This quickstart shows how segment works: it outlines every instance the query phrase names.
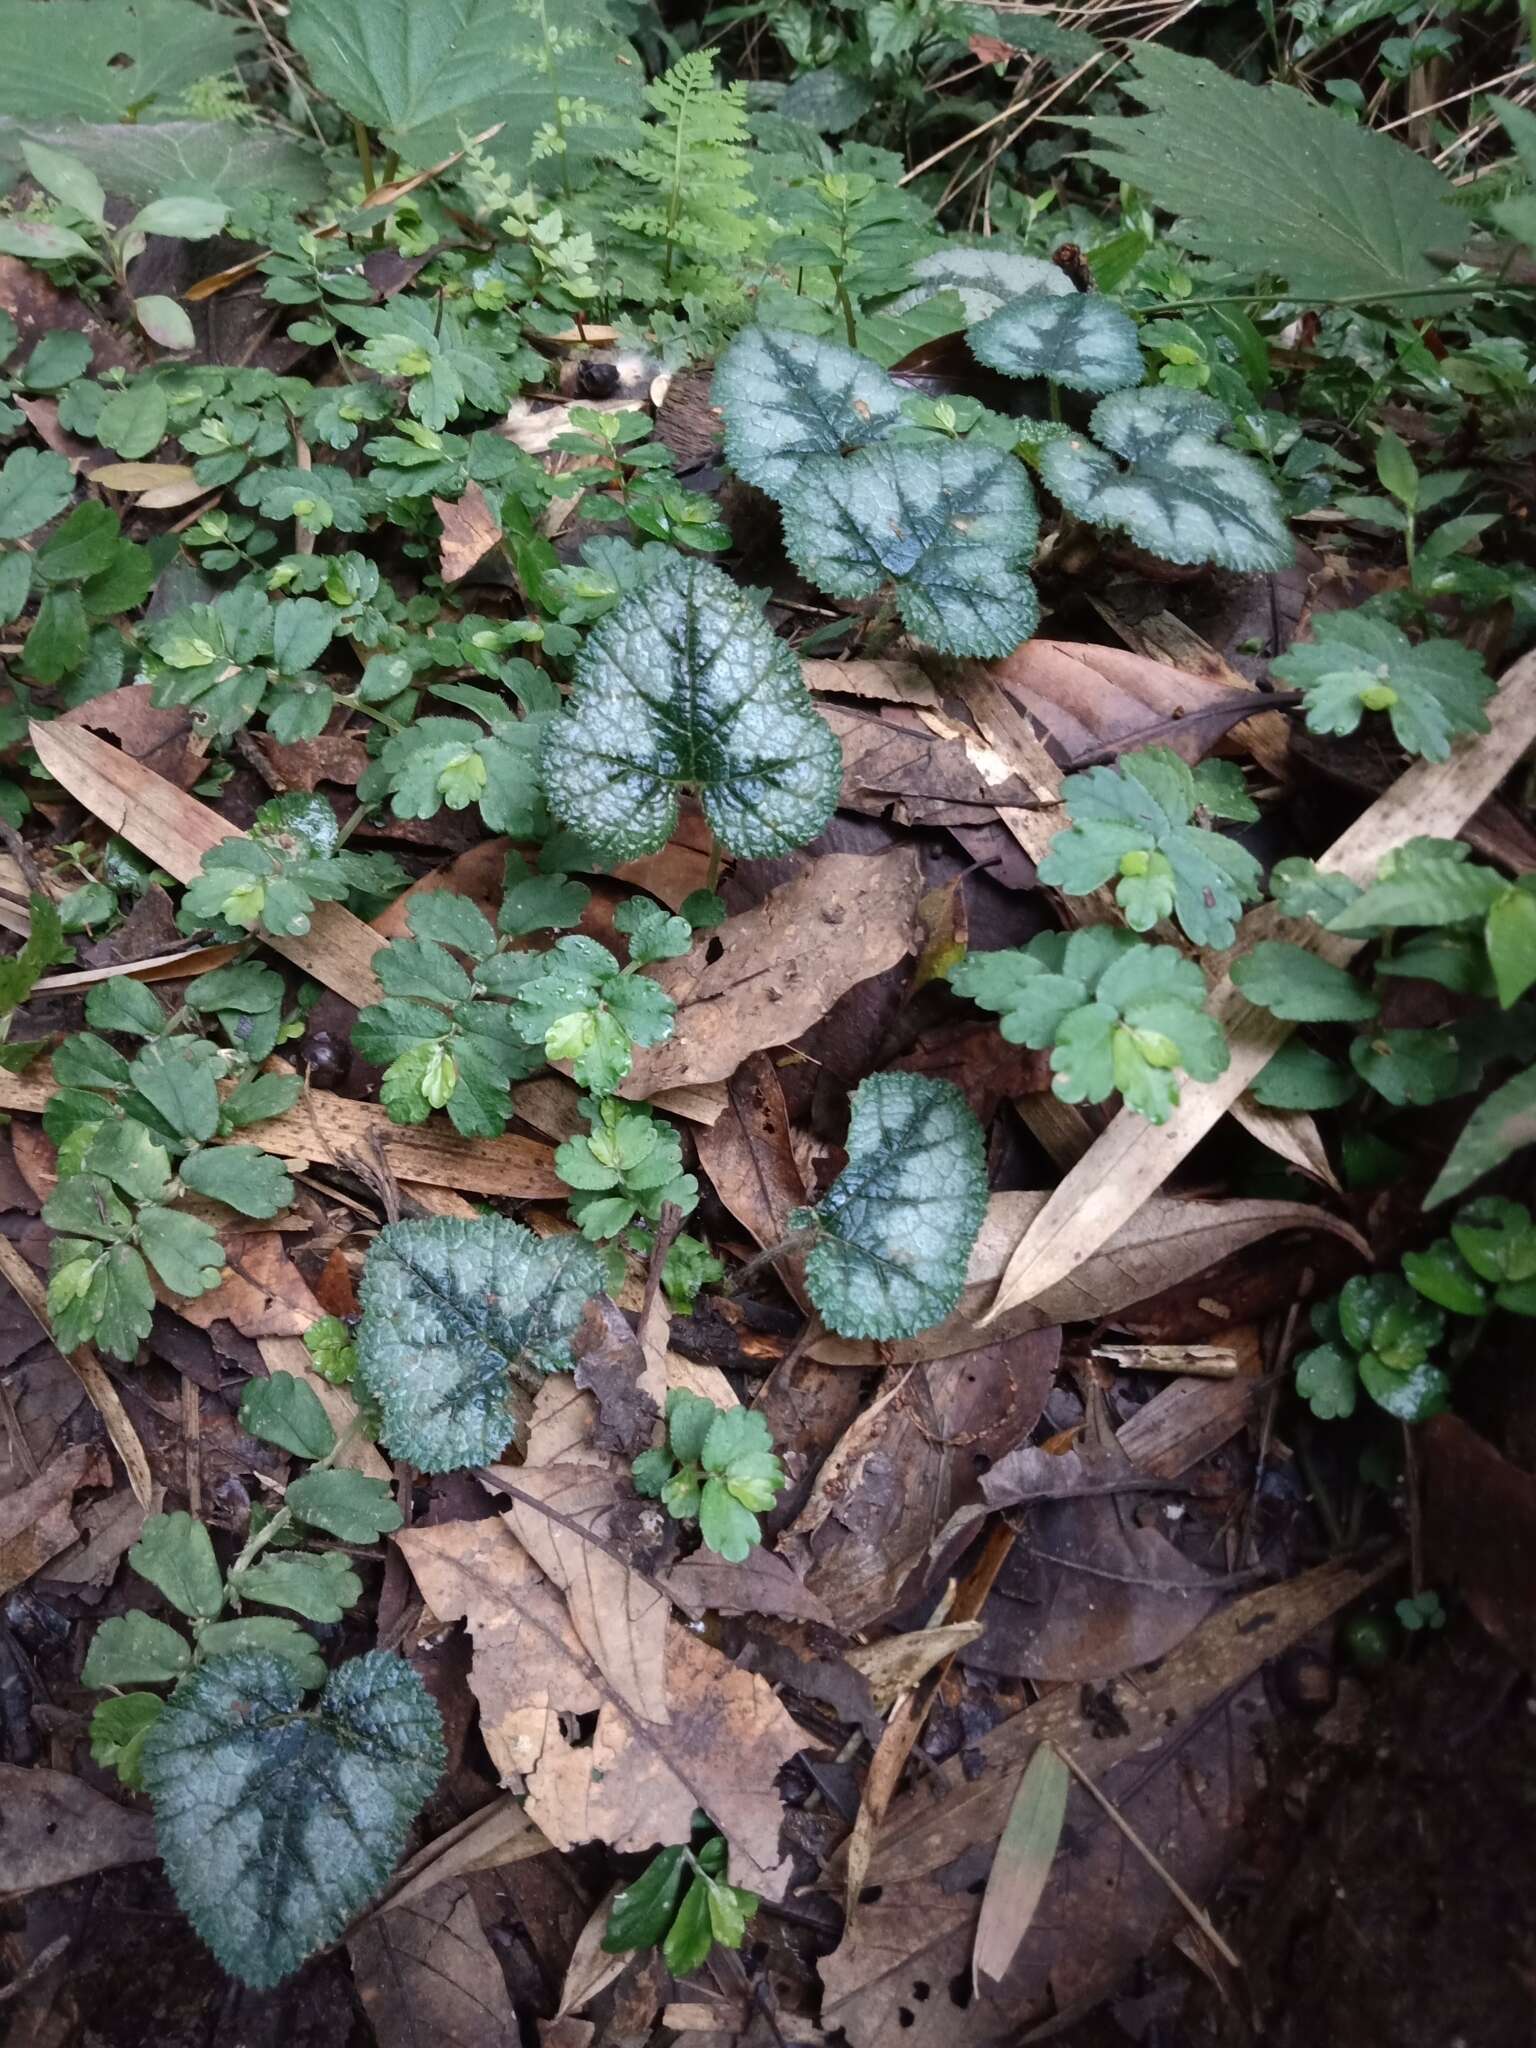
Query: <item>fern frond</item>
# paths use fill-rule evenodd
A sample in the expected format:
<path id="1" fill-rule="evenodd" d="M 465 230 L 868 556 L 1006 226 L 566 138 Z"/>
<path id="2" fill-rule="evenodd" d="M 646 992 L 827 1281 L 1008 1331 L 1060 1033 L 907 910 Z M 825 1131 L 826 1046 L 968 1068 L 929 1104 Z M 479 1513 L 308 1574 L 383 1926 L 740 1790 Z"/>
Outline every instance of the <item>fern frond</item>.
<path id="1" fill-rule="evenodd" d="M 619 156 L 621 165 L 646 191 L 615 216 L 618 226 L 665 245 L 663 279 L 671 280 L 678 252 L 713 258 L 741 254 L 754 238 L 748 156 L 744 145 L 748 136 L 744 83 L 718 86 L 709 54 L 694 50 L 646 88 L 645 97 L 656 120 L 645 129 L 637 146 Z"/>

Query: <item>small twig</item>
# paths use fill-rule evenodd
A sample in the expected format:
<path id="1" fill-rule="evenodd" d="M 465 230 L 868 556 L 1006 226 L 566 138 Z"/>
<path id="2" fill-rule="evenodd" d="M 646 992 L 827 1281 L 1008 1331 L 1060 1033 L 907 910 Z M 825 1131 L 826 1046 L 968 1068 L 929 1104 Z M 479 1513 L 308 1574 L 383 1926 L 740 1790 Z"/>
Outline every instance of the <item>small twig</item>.
<path id="1" fill-rule="evenodd" d="M 53 901 L 53 893 L 36 864 L 30 851 L 14 827 L 0 818 L 0 837 L 14 858 L 32 893 Z"/>
<path id="2" fill-rule="evenodd" d="M 1067 758 L 1063 772 L 1072 772 L 1103 763 L 1113 763 L 1127 750 L 1149 745 L 1161 739 L 1213 724 L 1219 728 L 1244 723 L 1269 711 L 1281 712 L 1299 708 L 1304 700 L 1300 690 L 1235 695 L 1213 705 L 1135 729 L 1110 743 Z"/>
<path id="3" fill-rule="evenodd" d="M 684 1218 L 682 1209 L 674 1203 L 664 1202 L 661 1207 L 652 1243 L 639 1322 L 643 1328 L 652 1310 L 661 1287 L 664 1267 L 671 1248 L 681 1229 Z"/>
<path id="4" fill-rule="evenodd" d="M 1240 1972 L 1243 1966 L 1240 1958 L 1220 1934 L 1207 1914 L 1182 1886 L 1093 1780 L 1074 1759 L 1070 1752 L 1055 1744 L 1050 1744 L 1072 1774 L 1167 1888 L 1176 1901 L 1231 1968 Z"/>
<path id="5" fill-rule="evenodd" d="M 1119 1584 L 1198 1596 L 1210 1591 L 1229 1589 L 1249 1585 L 1273 1575 L 1268 1567 L 1258 1566 L 1222 1575 L 1205 1575 L 1194 1581 L 1163 1577 L 1123 1574 L 1058 1554 L 1033 1548 L 1029 1554 L 1034 1559 L 1088 1576 Z"/>
<path id="6" fill-rule="evenodd" d="M 16 1408 L 5 1379 L 0 1375 L 0 1417 L 5 1421 L 14 1455 L 25 1471 L 29 1479 L 39 1478 L 41 1469 L 22 1428 Z"/>
<path id="7" fill-rule="evenodd" d="M 185 1453 L 185 1476 L 189 1510 L 194 1517 L 200 1516 L 202 1504 L 200 1442 L 201 1430 L 200 1389 L 191 1377 L 183 1377 L 181 1403 Z"/>

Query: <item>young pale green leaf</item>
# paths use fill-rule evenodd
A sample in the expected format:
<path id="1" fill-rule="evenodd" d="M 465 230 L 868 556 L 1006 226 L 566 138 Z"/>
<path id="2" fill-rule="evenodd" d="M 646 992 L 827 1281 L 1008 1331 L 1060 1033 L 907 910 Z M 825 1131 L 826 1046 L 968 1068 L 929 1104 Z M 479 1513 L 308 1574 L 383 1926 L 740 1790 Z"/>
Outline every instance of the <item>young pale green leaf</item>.
<path id="1" fill-rule="evenodd" d="M 205 1625 L 199 1636 L 199 1649 L 202 1660 L 237 1652 L 254 1651 L 282 1658 L 292 1669 L 304 1692 L 316 1690 L 325 1683 L 326 1666 L 319 1646 L 312 1635 L 286 1616 L 251 1615 Z"/>
<path id="2" fill-rule="evenodd" d="M 700 1488 L 697 1515 L 701 1537 L 706 1547 L 730 1562 L 743 1562 L 762 1535 L 758 1518 L 721 1479 L 711 1477 Z"/>
<path id="3" fill-rule="evenodd" d="M 1330 1022 L 1364 1022 L 1375 1016 L 1380 1008 L 1376 998 L 1345 969 L 1324 960 L 1310 950 L 1285 941 L 1264 941 L 1234 964 L 1231 979 L 1247 1000 L 1288 1021 L 1309 1023 Z"/>
<path id="4" fill-rule="evenodd" d="M 164 1701 L 156 1694 L 133 1692 L 100 1701 L 93 1713 L 90 1726 L 91 1757 L 94 1762 L 115 1769 L 122 1784 L 142 1791 L 140 1765 L 144 1741 L 163 1708 Z"/>
<path id="5" fill-rule="evenodd" d="M 223 1581 L 206 1526 L 185 1512 L 179 1511 L 150 1518 L 129 1554 L 129 1564 L 142 1577 L 149 1581 L 182 1613 L 198 1621 L 217 1616 L 223 1603 Z"/>
<path id="6" fill-rule="evenodd" d="M 104 1620 L 93 1635 L 81 1675 L 83 1684 L 93 1687 L 173 1683 L 192 1666 L 192 1650 L 179 1631 L 139 1610 Z"/>
<path id="7" fill-rule="evenodd" d="M 1422 287 L 1430 304 L 1444 273 L 1436 254 L 1461 248 L 1467 230 L 1448 183 L 1423 156 L 1285 85 L 1250 86 L 1208 63 L 1147 40 L 1134 44 L 1135 77 L 1130 88 L 1148 111 L 1130 116 L 1095 116 L 1082 122 L 1099 142 L 1087 157 L 1181 220 L 1192 247 L 1241 277 L 1281 276 L 1302 302 L 1383 295 L 1405 312 L 1404 295 Z"/>
<path id="8" fill-rule="evenodd" d="M 1038 513 L 1027 473 L 1011 453 L 963 443 L 934 443 L 923 446 L 868 447 L 845 459 L 816 457 L 803 463 L 783 499 L 785 545 L 793 561 L 818 587 L 840 597 L 866 597 L 893 583 L 903 619 L 913 633 L 946 652 L 970 655 L 1006 655 L 1034 633 L 1040 614 L 1034 587 L 1024 568 L 1038 535 Z"/>
<path id="9" fill-rule="evenodd" d="M 329 1455 L 336 1445 L 335 1430 L 312 1387 L 292 1374 L 280 1371 L 263 1380 L 251 1379 L 243 1390 L 239 1410 L 240 1427 L 249 1434 L 312 1462 Z"/>
<path id="10" fill-rule="evenodd" d="M 808 1291 L 828 1326 L 842 1336 L 887 1339 L 909 1336 L 943 1319 L 957 1302 L 988 1201 L 985 1153 L 981 1130 L 959 1090 L 944 1082 L 902 1072 L 870 1076 L 854 1093 L 847 1143 L 848 1165 L 814 1211 L 799 1212 L 791 1227 L 814 1224 L 819 1234 L 806 1266 Z"/>
<path id="11" fill-rule="evenodd" d="M 837 456 L 887 437 L 902 421 L 902 395 L 886 373 L 866 357 L 839 344 L 805 334 L 754 326 L 742 330 L 721 358 L 712 383 L 711 400 L 724 415 L 726 457 L 740 476 L 776 498 L 789 488 L 804 461 L 813 456 Z"/>
<path id="12" fill-rule="evenodd" d="M 386 1481 L 348 1469 L 331 1469 L 309 1473 L 292 1482 L 286 1490 L 285 1502 L 302 1521 L 350 1544 L 368 1544 L 403 1525 L 403 1515 Z"/>
<path id="13" fill-rule="evenodd" d="M 466 1220 L 439 1218 L 388 1225 L 375 1239 L 364 1270 L 358 1348 L 359 1380 L 381 1405 L 386 1443 L 425 1472 L 494 1461 L 512 1434 L 511 1383 L 535 1388 L 546 1374 L 571 1368 L 569 1341 L 587 1301 L 603 1287 L 604 1269 L 597 1253 L 575 1236 L 544 1240 L 499 1215 Z"/>
<path id="14" fill-rule="evenodd" d="M 1310 1406 L 1314 1415 L 1323 1420 L 1346 1418 L 1353 1414 L 1357 1401 L 1358 1369 L 1353 1354 L 1339 1344 L 1327 1343 L 1309 1350 L 1297 1357 L 1295 1371 L 1297 1392 Z"/>
<path id="15" fill-rule="evenodd" d="M 212 1659 L 179 1686 L 144 1743 L 141 1773 L 154 1805 L 159 1850 L 181 1906 L 225 1970 L 259 1990 L 276 1983 L 337 1934 L 393 1871 L 411 1822 L 440 1777 L 446 1756 L 438 1710 L 414 1671 L 399 1657 L 376 1651 L 351 1660 L 333 1673 L 315 1709 L 302 1713 L 303 1689 L 291 1663 L 269 1653 L 249 1651 Z"/>
<path id="16" fill-rule="evenodd" d="M 718 568 L 681 557 L 659 571 L 596 627 L 582 652 L 567 715 L 550 723 L 544 750 L 545 787 L 554 813 L 611 861 L 631 860 L 664 846 L 676 824 L 679 788 L 697 789 L 707 819 L 725 847 L 748 858 L 782 854 L 816 836 L 832 813 L 840 786 L 841 746 L 812 703 L 793 653 Z"/>
<path id="17" fill-rule="evenodd" d="M 320 1623 L 337 1623 L 362 1596 L 362 1582 L 339 1552 L 303 1553 L 290 1554 L 265 1554 L 239 1576 L 234 1589 L 241 1599 L 292 1610 L 308 1620 Z"/>
<path id="18" fill-rule="evenodd" d="M 1056 834 L 1039 869 L 1041 880 L 1075 894 L 1086 894 L 1114 878 L 1116 897 L 1133 931 L 1145 931 L 1172 911 L 1195 944 L 1220 947 L 1231 944 L 1243 905 L 1261 896 L 1260 865 L 1238 842 L 1192 823 L 1200 791 L 1188 766 L 1168 747 L 1154 747 L 1124 754 L 1116 767 L 1099 767 L 1067 778 L 1062 787 L 1072 825 Z"/>
<path id="19" fill-rule="evenodd" d="M 1123 529 L 1135 543 L 1165 560 L 1180 564 L 1209 563 L 1246 573 L 1283 568 L 1293 559 L 1293 545 L 1279 494 L 1265 472 L 1250 458 L 1223 446 L 1214 438 L 1228 423 L 1224 408 L 1202 394 L 1168 386 L 1114 392 L 1096 406 L 1090 423 L 1093 440 L 1078 434 L 1044 443 L 1038 457 L 1041 477 L 1067 510 L 1092 524 Z"/>
<path id="20" fill-rule="evenodd" d="M 959 295 L 968 324 L 983 320 L 1009 301 L 1040 293 L 1064 296 L 1075 293 L 1075 287 L 1062 270 L 1047 260 L 1010 247 L 1000 237 L 973 248 L 950 242 L 917 260 L 910 273 L 918 282 L 894 301 L 888 310 L 898 315 L 946 291 Z"/>
<path id="21" fill-rule="evenodd" d="M 1098 294 L 1074 293 L 1070 296 L 1044 291 L 1011 301 L 969 331 L 968 343 L 980 362 L 1016 378 L 1042 377 L 1072 390 L 1107 393 L 1141 383 L 1143 360 L 1135 323 L 1116 304 Z"/>
<path id="22" fill-rule="evenodd" d="M 1347 734 L 1357 730 L 1365 711 L 1386 711 L 1396 739 L 1407 752 L 1437 761 L 1446 760 L 1456 736 L 1489 731 L 1484 708 L 1496 688 L 1480 656 L 1454 639 L 1429 639 L 1416 644 L 1388 621 L 1362 611 L 1317 614 L 1313 622 L 1313 640 L 1295 644 L 1272 666 L 1276 678 L 1303 691 L 1308 728 L 1322 734 Z"/>

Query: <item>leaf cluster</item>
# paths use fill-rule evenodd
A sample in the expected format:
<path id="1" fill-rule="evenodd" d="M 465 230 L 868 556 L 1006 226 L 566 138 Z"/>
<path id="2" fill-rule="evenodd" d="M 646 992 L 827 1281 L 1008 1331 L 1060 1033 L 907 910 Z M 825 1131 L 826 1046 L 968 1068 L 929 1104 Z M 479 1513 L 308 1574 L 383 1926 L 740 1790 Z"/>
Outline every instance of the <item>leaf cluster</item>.
<path id="1" fill-rule="evenodd" d="M 672 1388 L 667 1396 L 665 1444 L 636 1456 L 633 1469 L 635 1489 L 644 1496 L 660 1499 L 674 1520 L 697 1520 L 703 1544 L 730 1562 L 742 1562 L 762 1535 L 757 1515 L 771 1509 L 786 1478 L 764 1416 L 740 1406 L 722 1411 L 707 1399 L 682 1388 Z"/>
<path id="2" fill-rule="evenodd" d="M 250 834 L 224 840 L 204 854 L 201 873 L 187 887 L 177 919 L 183 931 L 212 930 L 218 938 L 235 938 L 258 930 L 280 939 L 308 934 L 317 902 L 344 901 L 355 893 L 387 897 L 404 887 L 407 878 L 392 856 L 355 854 L 341 850 L 339 825 L 330 805 L 322 796 L 295 791 L 272 799 L 257 810 Z"/>
<path id="3" fill-rule="evenodd" d="M 727 1882 L 727 1845 L 721 1836 L 712 1833 L 696 1853 L 682 1843 L 659 1851 L 642 1875 L 615 1895 L 601 1946 L 606 1953 L 620 1954 L 660 1945 L 667 1969 L 680 1978 L 701 1967 L 715 1945 L 739 1949 L 759 1902 L 756 1894 Z"/>

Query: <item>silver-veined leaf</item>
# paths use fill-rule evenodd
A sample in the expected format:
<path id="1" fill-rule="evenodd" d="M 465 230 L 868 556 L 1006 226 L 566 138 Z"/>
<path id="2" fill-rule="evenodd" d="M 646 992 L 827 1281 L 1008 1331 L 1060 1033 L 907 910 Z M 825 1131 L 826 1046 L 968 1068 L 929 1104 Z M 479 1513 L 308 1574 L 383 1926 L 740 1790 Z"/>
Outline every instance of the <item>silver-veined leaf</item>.
<path id="1" fill-rule="evenodd" d="M 1038 292 L 1009 302 L 970 331 L 968 339 L 973 353 L 985 364 L 1015 378 L 1044 377 L 1073 390 L 1107 393 L 1141 383 L 1143 361 L 1135 323 L 1113 302 L 1099 294 Z"/>
<path id="2" fill-rule="evenodd" d="M 1068 510 L 1092 524 L 1123 529 L 1135 543 L 1167 561 L 1183 564 L 1208 563 L 1245 572 L 1278 569 L 1292 561 L 1293 545 L 1278 492 L 1257 463 L 1212 438 L 1228 423 L 1224 409 L 1202 394 L 1163 386 L 1112 393 L 1093 410 L 1090 439 L 1079 434 L 1049 441 L 1039 451 L 1040 476 Z"/>
<path id="3" fill-rule="evenodd" d="M 835 342 L 786 330 L 750 326 L 737 336 L 719 362 L 712 385 L 712 401 L 725 417 L 725 455 L 742 478 L 776 497 L 792 483 L 802 462 L 810 456 L 840 454 L 886 437 L 902 422 L 902 396 L 888 375 L 865 356 Z"/>
<path id="4" fill-rule="evenodd" d="M 145 1740 L 141 1775 L 154 1804 L 158 1845 L 178 1901 L 225 1970 L 258 1990 L 276 1983 L 334 1937 L 390 1876 L 411 1822 L 438 1780 L 446 1755 L 438 1710 L 413 1669 L 397 1656 L 377 1651 L 352 1659 L 333 1673 L 315 1709 L 302 1713 L 303 1684 L 293 1662 L 268 1650 L 216 1655 L 180 1683 Z"/>
<path id="5" fill-rule="evenodd" d="M 902 617 L 912 633 L 947 652 L 985 657 L 1008 653 L 1033 634 L 1040 618 L 1036 591 L 1024 569 L 1038 533 L 1038 512 L 1026 471 L 1010 453 L 967 444 L 867 448 L 846 459 L 818 458 L 804 463 L 783 501 L 785 543 L 792 560 L 816 585 L 836 596 L 864 598 L 893 583 Z"/>
<path id="6" fill-rule="evenodd" d="M 603 1287 L 605 1267 L 597 1252 L 574 1234 L 543 1240 L 505 1217 L 489 1216 L 472 1219 L 436 1218 L 387 1225 L 374 1241 L 365 1266 L 361 1293 L 363 1314 L 357 1337 L 359 1378 L 383 1410 L 383 1438 L 394 1453 L 430 1473 L 493 1461 L 515 1430 L 509 1399 L 512 1383 L 535 1388 L 546 1374 L 571 1368 L 569 1341 L 587 1301 Z"/>
<path id="7" fill-rule="evenodd" d="M 807 1289 L 828 1327 L 847 1338 L 905 1338 L 944 1319 L 957 1302 L 987 1203 L 986 1161 L 981 1128 L 958 1089 L 946 1082 L 906 1073 L 887 1073 L 867 1078 L 854 1094 L 847 1143 L 848 1165 L 813 1212 L 798 1212 L 795 1223 L 813 1222 L 820 1234 L 806 1265 Z"/>
<path id="8" fill-rule="evenodd" d="M 977 247 L 947 245 L 926 255 L 913 264 L 911 275 L 918 281 L 886 310 L 898 315 L 947 290 L 958 294 L 968 323 L 984 319 L 1008 301 L 1037 291 L 1065 296 L 1076 291 L 1070 279 L 1052 262 L 1009 247 L 998 239 Z"/>
<path id="9" fill-rule="evenodd" d="M 596 627 L 582 652 L 566 716 L 551 723 L 544 746 L 544 781 L 550 807 L 609 861 L 630 860 L 663 847 L 675 826 L 679 788 L 694 787 L 715 834 L 728 849 L 747 858 L 783 854 L 816 836 L 835 808 L 841 777 L 841 748 L 810 697 L 793 653 L 721 571 L 697 560 L 678 558 L 655 574 Z"/>

